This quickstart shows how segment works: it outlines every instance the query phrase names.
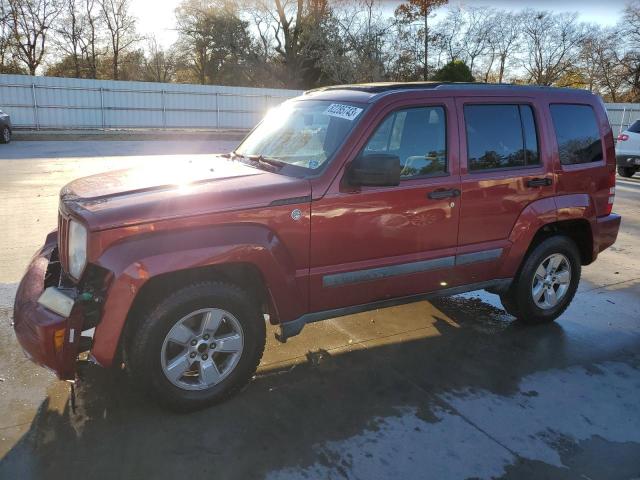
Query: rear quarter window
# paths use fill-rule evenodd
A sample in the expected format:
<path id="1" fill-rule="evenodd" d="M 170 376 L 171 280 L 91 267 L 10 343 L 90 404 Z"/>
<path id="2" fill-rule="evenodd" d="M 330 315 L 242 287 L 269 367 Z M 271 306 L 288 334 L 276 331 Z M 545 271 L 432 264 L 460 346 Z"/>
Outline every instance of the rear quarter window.
<path id="1" fill-rule="evenodd" d="M 640 133 L 640 120 L 636 120 L 627 130 L 628 131 L 634 133 Z"/>
<path id="2" fill-rule="evenodd" d="M 550 108 L 556 135 L 560 160 L 562 165 L 582 164 L 600 161 L 603 157 L 603 152 L 599 129 L 595 113 L 592 107 L 587 105 L 553 104 Z"/>

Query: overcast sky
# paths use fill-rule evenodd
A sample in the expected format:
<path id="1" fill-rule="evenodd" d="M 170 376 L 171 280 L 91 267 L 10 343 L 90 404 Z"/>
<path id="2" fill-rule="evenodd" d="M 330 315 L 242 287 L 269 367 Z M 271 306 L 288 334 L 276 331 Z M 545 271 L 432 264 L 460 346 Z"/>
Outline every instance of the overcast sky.
<path id="1" fill-rule="evenodd" d="M 561 12 L 561 11 L 578 12 L 582 21 L 597 23 L 604 25 L 614 25 L 619 20 L 625 5 L 626 0 L 520 0 L 450 0 L 451 5 L 485 6 L 503 9 L 516 10 L 527 8 L 543 9 Z M 132 9 L 138 20 L 138 31 L 144 35 L 155 35 L 159 42 L 166 47 L 172 44 L 176 38 L 176 34 L 174 30 L 175 20 L 174 12 L 179 0 L 132 0 Z M 397 1 L 387 1 L 384 9 L 392 13 Z"/>

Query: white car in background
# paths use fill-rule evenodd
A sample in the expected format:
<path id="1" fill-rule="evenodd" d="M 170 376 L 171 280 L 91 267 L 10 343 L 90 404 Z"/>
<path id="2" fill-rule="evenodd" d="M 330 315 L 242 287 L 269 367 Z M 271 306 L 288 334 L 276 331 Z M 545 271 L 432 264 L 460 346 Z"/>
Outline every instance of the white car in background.
<path id="1" fill-rule="evenodd" d="M 627 177 L 631 177 L 640 170 L 640 120 L 637 120 L 617 137 L 616 149 L 616 157 L 617 171 L 620 176 Z"/>

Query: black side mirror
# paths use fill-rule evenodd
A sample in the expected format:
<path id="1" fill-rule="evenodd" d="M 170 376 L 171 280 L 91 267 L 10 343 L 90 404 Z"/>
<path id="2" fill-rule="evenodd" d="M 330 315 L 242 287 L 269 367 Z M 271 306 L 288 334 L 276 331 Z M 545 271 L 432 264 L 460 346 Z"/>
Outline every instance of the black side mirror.
<path id="1" fill-rule="evenodd" d="M 401 168 L 400 159 L 397 155 L 374 153 L 376 154 L 361 155 L 354 159 L 349 166 L 347 173 L 347 179 L 350 185 L 357 186 L 397 186 L 400 182 L 400 176 Z"/>

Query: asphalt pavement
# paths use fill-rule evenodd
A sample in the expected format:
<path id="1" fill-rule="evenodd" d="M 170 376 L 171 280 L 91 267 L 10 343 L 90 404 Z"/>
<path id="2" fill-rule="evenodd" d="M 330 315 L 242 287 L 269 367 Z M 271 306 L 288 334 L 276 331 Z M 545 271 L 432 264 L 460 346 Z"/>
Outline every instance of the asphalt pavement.
<path id="1" fill-rule="evenodd" d="M 384 479 L 629 479 L 640 478 L 640 341 L 640 178 L 618 179 L 615 211 L 624 216 L 618 242 L 584 270 L 579 291 L 570 307 L 556 324 L 532 328 L 521 326 L 502 310 L 497 296 L 482 292 L 369 312 L 311 325 L 285 345 L 278 345 L 271 335 L 257 376 L 243 392 L 220 406 L 187 415 L 167 413 L 146 400 L 121 372 L 89 367 L 77 389 L 77 410 L 70 411 L 68 385 L 23 357 L 10 326 L 15 288 L 30 257 L 56 223 L 58 188 L 75 177 L 135 165 L 170 162 L 178 155 L 199 158 L 211 152 L 229 151 L 235 142 L 206 141 L 74 142 L 40 141 L 0 145 L 0 369 L 0 479 L 125 478 L 256 478 L 279 479 L 317 478 Z"/>

